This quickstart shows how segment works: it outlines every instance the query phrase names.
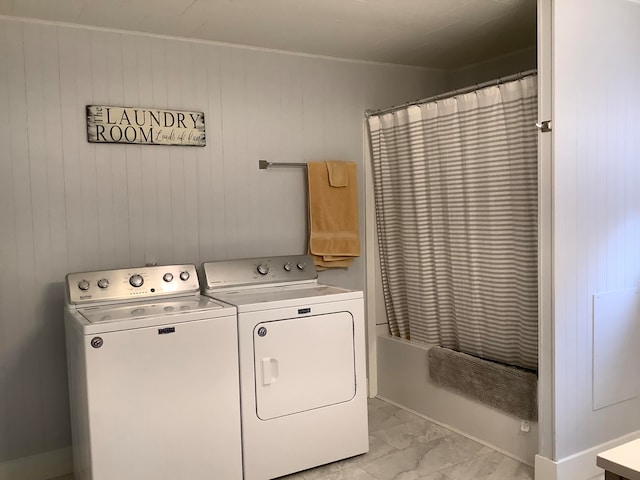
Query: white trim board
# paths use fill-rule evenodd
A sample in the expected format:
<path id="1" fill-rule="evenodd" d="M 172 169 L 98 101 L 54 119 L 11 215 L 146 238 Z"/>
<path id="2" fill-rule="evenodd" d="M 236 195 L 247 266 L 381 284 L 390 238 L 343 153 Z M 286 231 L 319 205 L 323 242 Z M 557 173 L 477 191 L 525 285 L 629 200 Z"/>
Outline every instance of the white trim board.
<path id="1" fill-rule="evenodd" d="M 371 167 L 369 134 L 366 119 L 363 119 L 363 167 L 365 182 L 365 286 L 367 329 L 367 356 L 368 392 L 370 398 L 377 396 L 377 337 L 376 287 L 376 254 L 377 250 L 375 224 L 375 206 L 373 184 L 373 175 Z"/>
<path id="2" fill-rule="evenodd" d="M 139 36 L 204 44 L 243 49 L 268 53 L 272 53 L 316 59 L 380 66 L 438 73 L 446 70 L 437 68 L 377 61 L 317 54 L 298 52 L 287 50 L 255 46 L 226 42 L 147 32 L 143 32 L 75 23 L 24 17 L 0 14 L 0 20 L 12 21 L 77 29 L 112 33 L 126 35 Z"/>
<path id="3" fill-rule="evenodd" d="M 602 478 L 603 474 L 603 470 L 596 465 L 596 458 L 598 453 L 615 447 L 627 442 L 640 438 L 640 430 L 632 433 L 601 444 L 557 461 L 553 461 L 537 454 L 535 458 L 535 480 L 589 480 Z"/>
<path id="4" fill-rule="evenodd" d="M 42 453 L 5 462 L 0 463 L 0 480 L 47 480 L 73 472 L 72 454 L 71 446 L 60 449 Z"/>

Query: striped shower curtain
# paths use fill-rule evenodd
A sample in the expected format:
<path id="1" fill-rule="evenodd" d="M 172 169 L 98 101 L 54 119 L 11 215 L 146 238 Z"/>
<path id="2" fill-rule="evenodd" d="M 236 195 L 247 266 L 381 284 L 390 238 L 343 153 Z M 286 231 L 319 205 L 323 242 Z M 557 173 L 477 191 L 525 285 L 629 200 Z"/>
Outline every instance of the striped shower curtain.
<path id="1" fill-rule="evenodd" d="M 368 117 L 372 152 L 376 214 L 384 296 L 391 333 L 402 338 L 441 346 L 502 363 L 537 370 L 538 306 L 537 261 L 537 80 L 536 75 L 436 101 Z"/>

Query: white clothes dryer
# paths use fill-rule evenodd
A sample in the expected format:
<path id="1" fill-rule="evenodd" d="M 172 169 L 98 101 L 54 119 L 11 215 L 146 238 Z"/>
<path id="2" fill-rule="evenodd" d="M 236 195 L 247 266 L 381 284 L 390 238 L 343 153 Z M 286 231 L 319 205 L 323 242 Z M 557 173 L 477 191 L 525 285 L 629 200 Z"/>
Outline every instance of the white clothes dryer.
<path id="1" fill-rule="evenodd" d="M 201 295 L 196 270 L 193 265 L 171 265 L 67 274 L 66 279 L 65 331 L 66 330 L 75 476 L 75 480 L 174 480 L 179 479 L 200 480 L 223 479 L 242 480 L 241 445 L 236 309 Z"/>
<path id="2" fill-rule="evenodd" d="M 316 271 L 310 256 L 285 256 L 212 262 L 203 264 L 203 293 L 237 307 L 240 369 L 241 411 L 244 480 L 264 480 L 278 477 L 367 452 L 368 442 L 365 359 L 364 306 L 362 293 L 318 283 Z"/>

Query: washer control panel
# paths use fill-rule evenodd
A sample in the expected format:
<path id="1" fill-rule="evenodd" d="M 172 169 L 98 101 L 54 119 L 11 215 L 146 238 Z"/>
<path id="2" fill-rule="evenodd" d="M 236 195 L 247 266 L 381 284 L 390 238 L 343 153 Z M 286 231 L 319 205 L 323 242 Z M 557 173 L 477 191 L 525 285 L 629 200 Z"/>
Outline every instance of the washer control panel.
<path id="1" fill-rule="evenodd" d="M 221 288 L 229 288 L 247 286 L 255 286 L 294 282 L 309 282 L 317 279 L 317 272 L 311 256 L 307 255 L 295 255 L 291 256 L 263 257 L 209 262 L 203 264 L 204 279 L 207 290 L 215 290 Z"/>
<path id="2" fill-rule="evenodd" d="M 195 265 L 167 265 L 161 266 L 139 267 L 135 268 L 73 273 L 67 274 L 65 280 L 67 303 L 76 305 L 93 303 L 97 302 L 133 300 L 199 292 L 199 283 Z"/>

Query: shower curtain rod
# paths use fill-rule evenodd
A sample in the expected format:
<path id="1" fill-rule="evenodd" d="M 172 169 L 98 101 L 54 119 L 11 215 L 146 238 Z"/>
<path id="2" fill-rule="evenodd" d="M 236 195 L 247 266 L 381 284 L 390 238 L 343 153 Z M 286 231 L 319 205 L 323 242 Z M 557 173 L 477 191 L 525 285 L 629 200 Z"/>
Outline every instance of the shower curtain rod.
<path id="1" fill-rule="evenodd" d="M 532 69 L 530 70 L 498 78 L 498 79 L 485 82 L 460 89 L 456 89 L 450 92 L 439 94 L 426 98 L 404 103 L 400 105 L 377 110 L 367 110 L 365 113 L 365 117 L 377 116 L 398 111 L 411 106 L 416 106 L 435 101 L 453 97 L 457 95 L 469 93 L 486 87 L 497 85 L 511 81 L 518 80 L 537 73 L 537 69 Z"/>

